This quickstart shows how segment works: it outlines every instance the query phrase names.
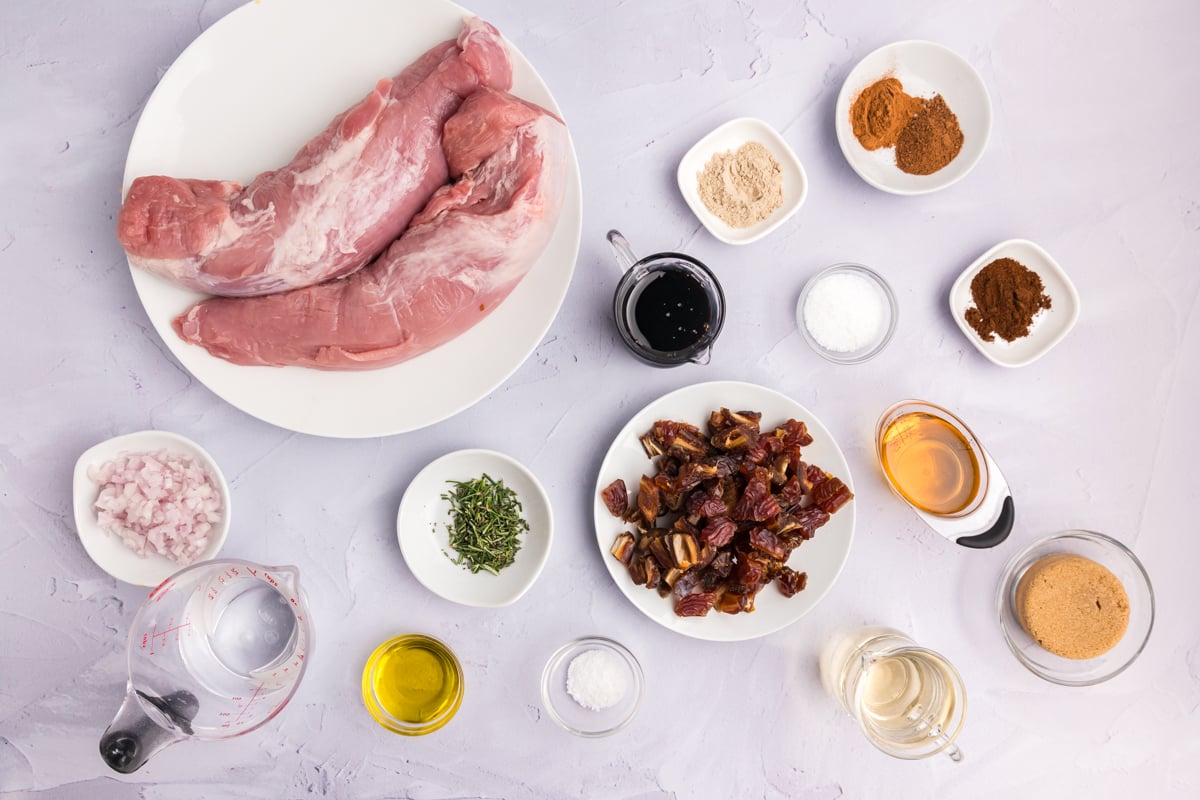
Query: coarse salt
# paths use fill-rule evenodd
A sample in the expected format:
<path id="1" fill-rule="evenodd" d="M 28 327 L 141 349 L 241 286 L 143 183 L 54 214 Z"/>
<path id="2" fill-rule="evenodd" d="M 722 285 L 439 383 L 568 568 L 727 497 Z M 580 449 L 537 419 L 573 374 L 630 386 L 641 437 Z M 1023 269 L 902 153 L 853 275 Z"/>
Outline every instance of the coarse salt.
<path id="1" fill-rule="evenodd" d="M 869 347 L 879 340 L 886 323 L 886 304 L 881 291 L 869 280 L 853 273 L 838 273 L 819 279 L 808 292 L 803 308 L 803 323 L 812 337 L 823 349 L 838 353 L 851 353 Z"/>
<path id="2" fill-rule="evenodd" d="M 621 658 L 607 650 L 593 649 L 576 656 L 568 665 L 566 682 L 568 694 L 581 706 L 593 711 L 599 711 L 616 705 L 626 694 L 628 681 L 627 670 Z"/>

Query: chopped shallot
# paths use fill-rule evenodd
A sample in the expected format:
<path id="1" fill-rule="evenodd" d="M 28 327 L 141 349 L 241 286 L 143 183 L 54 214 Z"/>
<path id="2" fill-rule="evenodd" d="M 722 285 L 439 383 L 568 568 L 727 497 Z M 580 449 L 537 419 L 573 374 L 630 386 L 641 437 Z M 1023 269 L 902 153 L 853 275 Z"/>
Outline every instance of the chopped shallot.
<path id="1" fill-rule="evenodd" d="M 99 491 L 94 506 L 100 527 L 121 539 L 124 545 L 141 557 L 154 553 L 171 559 L 183 566 L 190 564 L 207 548 L 215 526 L 221 521 L 223 501 L 215 482 L 202 465 L 190 456 L 165 451 L 142 453 L 126 453 L 97 467 L 89 466 L 88 477 L 98 483 Z"/>

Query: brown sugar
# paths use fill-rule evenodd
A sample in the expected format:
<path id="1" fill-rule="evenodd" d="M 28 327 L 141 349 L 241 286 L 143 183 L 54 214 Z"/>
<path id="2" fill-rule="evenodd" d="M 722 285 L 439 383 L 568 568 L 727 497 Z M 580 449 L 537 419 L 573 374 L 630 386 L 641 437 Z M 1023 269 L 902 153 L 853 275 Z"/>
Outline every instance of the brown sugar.
<path id="1" fill-rule="evenodd" d="M 1016 598 L 1017 617 L 1027 633 L 1049 652 L 1069 659 L 1086 659 L 1098 656 L 1112 649 L 1122 638 L 1128 626 L 1130 612 L 1128 595 L 1118 578 L 1104 566 L 1081 556 L 1061 553 L 1044 557 L 1028 568 L 1017 587 Z"/>
<path id="2" fill-rule="evenodd" d="M 895 146 L 902 130 L 924 105 L 924 101 L 904 92 L 901 82 L 892 76 L 877 81 L 865 89 L 855 98 L 850 111 L 851 124 L 854 135 L 866 150 L 871 150 Z"/>

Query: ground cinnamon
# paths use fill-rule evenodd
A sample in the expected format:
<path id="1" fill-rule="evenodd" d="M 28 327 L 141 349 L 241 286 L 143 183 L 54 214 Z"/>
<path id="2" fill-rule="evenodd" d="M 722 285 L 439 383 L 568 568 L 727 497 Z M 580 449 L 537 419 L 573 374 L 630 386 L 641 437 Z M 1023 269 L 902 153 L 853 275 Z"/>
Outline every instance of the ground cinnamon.
<path id="1" fill-rule="evenodd" d="M 887 77 L 879 80 L 862 91 L 855 99 L 851 107 L 850 114 L 853 133 L 865 149 L 870 150 L 895 146 L 900 133 L 912 118 L 924 106 L 924 101 L 904 92 L 901 82 L 893 77 Z"/>
<path id="2" fill-rule="evenodd" d="M 1052 300 L 1044 291 L 1044 285 L 1038 274 L 1012 258 L 1000 258 L 989 263 L 972 279 L 970 288 L 974 306 L 965 311 L 965 320 L 985 342 L 992 342 L 997 334 L 1008 343 L 1028 335 L 1034 317 L 1041 310 L 1051 308 Z"/>
<path id="3" fill-rule="evenodd" d="M 895 156 L 898 168 L 907 173 L 917 175 L 929 175 L 945 167 L 956 157 L 962 148 L 964 137 L 955 114 L 949 108 L 941 95 L 936 95 L 933 99 L 926 102 L 899 133 L 896 142 Z"/>

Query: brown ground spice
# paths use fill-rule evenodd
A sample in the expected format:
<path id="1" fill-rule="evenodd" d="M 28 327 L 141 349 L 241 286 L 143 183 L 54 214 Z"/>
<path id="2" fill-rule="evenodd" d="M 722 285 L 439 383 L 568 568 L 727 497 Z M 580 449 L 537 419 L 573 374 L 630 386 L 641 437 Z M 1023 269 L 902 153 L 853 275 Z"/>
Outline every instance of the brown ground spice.
<path id="1" fill-rule="evenodd" d="M 1044 285 L 1039 275 L 1012 258 L 1002 258 L 990 262 L 972 279 L 970 288 L 974 306 L 965 310 L 965 320 L 985 342 L 992 342 L 996 335 L 1009 342 L 1028 335 L 1034 317 L 1040 310 L 1052 308 L 1052 299 L 1044 293 Z"/>
<path id="2" fill-rule="evenodd" d="M 934 173 L 948 165 L 961 151 L 964 139 L 956 116 L 950 109 L 941 95 L 937 95 L 926 103 L 901 130 L 896 141 L 895 157 L 898 168 L 907 173 L 917 175 L 926 175 Z"/>
<path id="3" fill-rule="evenodd" d="M 893 77 L 887 77 L 879 80 L 862 91 L 855 99 L 851 107 L 850 116 L 853 133 L 863 147 L 869 150 L 896 146 L 898 136 L 911 119 L 920 111 L 924 104 L 922 99 L 911 96 L 904 92 L 901 82 Z"/>

